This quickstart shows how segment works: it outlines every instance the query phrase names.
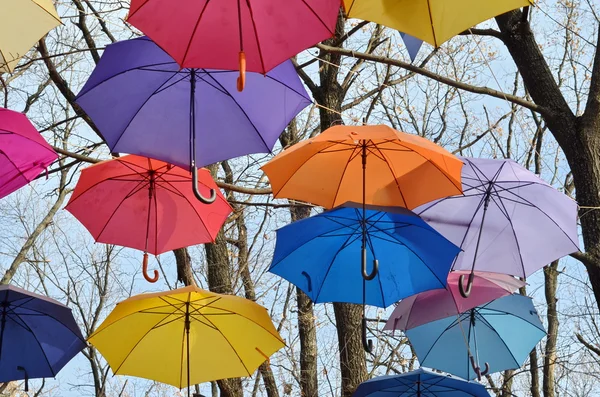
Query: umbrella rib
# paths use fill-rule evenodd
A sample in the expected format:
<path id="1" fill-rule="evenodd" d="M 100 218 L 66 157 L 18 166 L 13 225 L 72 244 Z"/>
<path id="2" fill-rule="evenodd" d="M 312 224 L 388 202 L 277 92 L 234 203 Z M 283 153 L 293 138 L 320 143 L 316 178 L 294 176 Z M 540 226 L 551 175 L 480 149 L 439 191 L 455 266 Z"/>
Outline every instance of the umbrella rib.
<path id="1" fill-rule="evenodd" d="M 113 146 L 115 149 L 118 144 L 133 121 L 137 118 L 138 115 L 150 100 L 170 81 L 180 73 L 176 70 L 172 75 L 163 82 L 155 89 L 153 93 L 148 96 L 142 103 L 137 110 L 132 116 L 127 124 L 123 128 Z"/>
<path id="2" fill-rule="evenodd" d="M 136 174 L 126 174 L 120 175 L 116 177 L 112 177 L 100 180 L 89 187 L 75 197 L 72 197 L 67 206 L 68 207 L 82 196 L 94 188 L 103 183 L 107 181 L 124 181 L 128 182 L 136 180 L 119 179 L 123 177 L 138 175 L 142 177 L 144 177 L 142 173 L 138 173 Z"/>
<path id="3" fill-rule="evenodd" d="M 14 315 L 19 317 L 20 318 L 23 316 L 41 316 L 50 318 L 55 321 L 59 324 L 61 325 L 83 342 L 85 342 L 85 340 L 75 332 L 66 324 L 61 321 L 54 316 L 45 312 L 38 311 L 38 310 L 27 307 L 26 310 L 32 311 L 38 313 L 36 314 L 19 314 L 11 310 L 14 314 Z M 20 319 L 23 321 L 25 320 Z"/>
<path id="4" fill-rule="evenodd" d="M 326 24 L 322 19 L 318 13 L 305 1 L 307 0 L 301 0 L 301 1 L 314 15 L 328 31 L 331 35 L 335 35 L 335 31 L 334 33 Z"/>
<path id="5" fill-rule="evenodd" d="M 271 76 L 267 74 L 265 77 L 278 83 L 284 86 L 295 93 L 302 98 L 306 99 L 310 102 L 312 103 L 312 101 L 310 98 L 303 95 L 295 89 L 286 83 L 276 79 Z"/>
<path id="6" fill-rule="evenodd" d="M 206 0 L 206 2 L 203 7 L 199 15 L 193 30 L 191 34 L 183 57 L 180 65 L 184 65 L 190 48 L 195 36 L 200 23 L 208 6 L 211 1 L 212 0 Z"/>
<path id="7" fill-rule="evenodd" d="M 346 172 L 350 164 L 356 157 L 353 158 L 354 154 L 357 153 L 358 146 L 356 146 L 350 151 L 350 155 L 348 160 L 347 160 L 343 170 L 342 170 L 335 194 L 331 203 L 331 207 L 334 207 L 337 199 L 337 197 L 341 188 L 343 179 Z"/>
<path id="8" fill-rule="evenodd" d="M 260 42 L 258 35 L 258 31 L 250 2 L 250 0 L 246 0 L 246 4 L 248 8 L 249 14 L 250 12 L 250 17 L 253 27 L 254 34 L 256 41 L 258 53 L 260 58 L 261 64 L 263 71 L 266 69 L 264 62 L 261 45 Z M 244 37 L 242 32 L 240 32 L 240 33 L 240 38 Z M 240 29 L 241 27 L 241 21 L 240 19 L 239 23 Z M 241 2 L 237 2 L 240 6 L 241 8 Z M 240 47 L 242 47 L 242 43 L 240 41 Z M 240 12 L 240 16 L 241 14 L 241 10 L 239 10 Z"/>
<path id="9" fill-rule="evenodd" d="M 385 163 L 390 171 L 394 179 L 396 186 L 401 197 L 405 207 L 407 207 L 408 204 L 400 186 L 398 181 L 398 177 L 396 176 L 395 172 L 384 153 L 382 151 L 378 146 L 374 146 L 380 153 L 383 158 Z"/>
<path id="10" fill-rule="evenodd" d="M 35 1 L 32 1 L 36 6 L 40 8 L 43 12 L 49 15 L 56 21 L 61 25 L 63 24 L 62 21 L 50 12 L 49 12 L 39 4 Z"/>
<path id="11" fill-rule="evenodd" d="M 477 313 L 477 317 L 480 317 L 480 321 L 486 325 L 490 330 L 496 334 L 502 343 L 506 348 L 508 352 L 509 352 L 517 367 L 517 368 L 521 366 L 521 365 L 515 357 L 512 351 L 508 346 L 504 340 L 493 326 L 487 321 L 483 315 L 478 312 Z"/>
<path id="12" fill-rule="evenodd" d="M 26 330 L 30 332 L 37 343 L 40 349 L 53 376 L 55 378 L 56 374 L 50 362 L 42 345 L 37 336 L 33 331 L 26 323 L 23 319 L 21 319 L 26 328 Z"/>

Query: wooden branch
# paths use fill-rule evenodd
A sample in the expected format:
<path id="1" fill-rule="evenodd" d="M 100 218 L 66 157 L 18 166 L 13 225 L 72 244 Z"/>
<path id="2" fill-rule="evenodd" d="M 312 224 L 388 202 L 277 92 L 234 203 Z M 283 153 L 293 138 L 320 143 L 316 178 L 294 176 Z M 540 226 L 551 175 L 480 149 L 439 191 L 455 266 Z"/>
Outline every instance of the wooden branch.
<path id="1" fill-rule="evenodd" d="M 571 253 L 570 256 L 579 261 L 586 266 L 596 266 L 596 264 L 591 257 L 587 254 L 583 252 L 578 251 L 578 252 Z"/>
<path id="2" fill-rule="evenodd" d="M 575 335 L 579 342 L 584 345 L 587 349 L 599 356 L 600 356 L 600 348 L 586 341 L 581 334 L 577 333 L 575 333 Z"/>
<path id="3" fill-rule="evenodd" d="M 486 87 L 475 86 L 457 81 L 411 64 L 398 60 L 375 55 L 367 54 L 346 49 L 328 46 L 323 44 L 317 44 L 318 48 L 325 52 L 333 53 L 346 56 L 385 64 L 402 68 L 416 73 L 453 87 L 470 92 L 489 96 L 508 101 L 532 110 L 544 115 L 548 113 L 546 109 L 534 103 L 528 101 L 523 98 L 506 93 Z"/>

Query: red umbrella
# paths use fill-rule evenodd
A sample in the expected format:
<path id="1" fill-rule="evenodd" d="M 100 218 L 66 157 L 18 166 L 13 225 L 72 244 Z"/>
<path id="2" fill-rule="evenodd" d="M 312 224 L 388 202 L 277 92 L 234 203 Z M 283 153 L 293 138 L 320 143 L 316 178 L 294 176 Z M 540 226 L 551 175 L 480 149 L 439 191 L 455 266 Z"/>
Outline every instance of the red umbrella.
<path id="1" fill-rule="evenodd" d="M 154 282 L 158 279 L 158 273 L 155 269 L 153 279 L 147 275 L 148 253 L 156 255 L 175 249 L 214 241 L 215 237 L 232 210 L 224 196 L 220 192 L 210 174 L 206 169 L 199 170 L 198 181 L 200 193 L 208 197 L 212 190 L 216 195 L 216 200 L 211 204 L 204 204 L 195 199 L 191 186 L 191 172 L 161 161 L 133 155 L 123 157 L 103 162 L 84 169 L 66 208 L 83 224 L 98 242 L 123 246 L 138 249 L 144 251 L 143 274 L 147 281 Z"/>
<path id="2" fill-rule="evenodd" d="M 341 4 L 340 0 L 138 0 L 132 0 L 127 20 L 148 36 L 174 58 L 181 67 L 215 69 L 240 70 L 239 91 L 243 89 L 245 68 L 251 72 L 266 73 L 286 60 L 317 43 L 333 36 Z"/>

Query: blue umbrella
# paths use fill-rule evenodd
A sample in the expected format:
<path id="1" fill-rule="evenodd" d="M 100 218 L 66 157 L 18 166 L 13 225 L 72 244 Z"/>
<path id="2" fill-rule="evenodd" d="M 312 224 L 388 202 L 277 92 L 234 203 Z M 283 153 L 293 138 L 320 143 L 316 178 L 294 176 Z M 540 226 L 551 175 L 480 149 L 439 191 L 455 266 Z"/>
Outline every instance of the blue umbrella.
<path id="1" fill-rule="evenodd" d="M 0 382 L 5 382 L 26 379 L 25 392 L 28 388 L 27 383 L 29 378 L 38 378 L 53 377 L 78 353 L 86 346 L 85 342 L 69 308 L 52 299 L 11 286 L 5 285 L 0 285 Z"/>
<path id="2" fill-rule="evenodd" d="M 546 333 L 530 298 L 517 294 L 513 294 L 477 307 L 459 315 L 446 318 L 413 328 L 406 333 L 421 365 L 441 370 L 466 379 L 474 379 L 486 374 L 520 367 L 531 351 Z M 485 363 L 485 372 L 479 368 L 479 363 Z"/>
<path id="3" fill-rule="evenodd" d="M 448 374 L 443 374 L 422 368 L 399 375 L 380 376 L 361 383 L 353 395 L 353 397 L 466 397 L 488 397 L 490 396 L 485 387 L 477 383 L 464 380 Z"/>

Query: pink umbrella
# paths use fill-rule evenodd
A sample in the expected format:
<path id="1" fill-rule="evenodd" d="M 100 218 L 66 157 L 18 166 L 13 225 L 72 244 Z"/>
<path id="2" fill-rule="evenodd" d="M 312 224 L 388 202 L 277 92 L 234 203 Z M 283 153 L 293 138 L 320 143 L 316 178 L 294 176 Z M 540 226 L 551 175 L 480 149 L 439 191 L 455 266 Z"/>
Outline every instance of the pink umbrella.
<path id="1" fill-rule="evenodd" d="M 0 108 L 0 198 L 4 197 L 26 185 L 34 179 L 59 157 L 35 128 L 25 115 L 21 113 L 2 108 Z"/>
<path id="2" fill-rule="evenodd" d="M 479 272 L 474 273 L 473 283 L 475 287 L 468 298 L 463 298 L 460 294 L 458 284 L 459 276 L 470 273 L 463 271 L 454 271 L 449 274 L 447 289 L 439 289 L 423 292 L 404 299 L 398 304 L 384 327 L 385 330 L 408 330 L 427 323 L 459 314 L 494 300 L 511 294 L 526 284 L 510 275 L 497 273 Z"/>

